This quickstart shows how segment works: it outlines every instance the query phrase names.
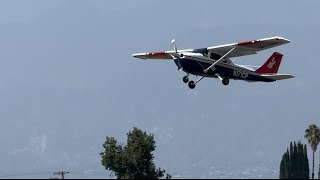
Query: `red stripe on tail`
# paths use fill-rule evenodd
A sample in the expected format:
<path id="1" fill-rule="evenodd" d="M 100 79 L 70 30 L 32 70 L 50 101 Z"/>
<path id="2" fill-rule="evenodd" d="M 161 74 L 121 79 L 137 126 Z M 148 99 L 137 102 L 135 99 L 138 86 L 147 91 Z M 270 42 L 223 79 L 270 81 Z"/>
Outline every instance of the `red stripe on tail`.
<path id="1" fill-rule="evenodd" d="M 261 73 L 277 73 L 282 59 L 283 55 L 277 52 L 274 52 L 264 64 L 254 72 Z"/>

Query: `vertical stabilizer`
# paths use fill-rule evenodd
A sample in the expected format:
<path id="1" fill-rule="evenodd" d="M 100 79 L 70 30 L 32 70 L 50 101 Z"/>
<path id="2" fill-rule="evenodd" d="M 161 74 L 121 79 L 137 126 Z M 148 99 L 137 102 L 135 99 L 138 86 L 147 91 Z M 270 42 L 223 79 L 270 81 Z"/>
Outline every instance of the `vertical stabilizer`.
<path id="1" fill-rule="evenodd" d="M 275 52 L 274 52 L 264 64 L 259 68 L 255 71 L 255 72 L 263 74 L 266 73 L 277 73 L 283 56 L 281 53 Z"/>

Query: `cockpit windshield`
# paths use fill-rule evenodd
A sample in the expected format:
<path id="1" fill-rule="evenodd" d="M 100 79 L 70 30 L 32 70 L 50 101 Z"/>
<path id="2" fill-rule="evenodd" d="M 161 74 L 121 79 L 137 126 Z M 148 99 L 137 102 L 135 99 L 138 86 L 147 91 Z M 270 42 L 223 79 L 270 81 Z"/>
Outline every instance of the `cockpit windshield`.
<path id="1" fill-rule="evenodd" d="M 222 57 L 219 55 L 214 53 L 210 53 L 210 58 L 216 60 L 218 60 Z M 228 64 L 233 64 L 233 62 L 227 57 L 226 57 L 220 62 Z M 204 56 L 208 57 L 208 54 L 204 54 Z"/>

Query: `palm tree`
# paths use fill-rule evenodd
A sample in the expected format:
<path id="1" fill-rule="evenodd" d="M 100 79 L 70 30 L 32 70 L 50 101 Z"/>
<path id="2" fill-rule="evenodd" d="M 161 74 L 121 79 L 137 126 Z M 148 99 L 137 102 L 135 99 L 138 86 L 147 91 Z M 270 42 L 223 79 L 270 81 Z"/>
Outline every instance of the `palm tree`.
<path id="1" fill-rule="evenodd" d="M 309 124 L 309 128 L 305 130 L 305 133 L 304 137 L 308 140 L 308 142 L 310 145 L 313 152 L 313 158 L 312 175 L 312 179 L 314 179 L 314 154 L 317 149 L 317 147 L 320 141 L 320 130 L 315 124 L 311 124 L 310 126 Z"/>

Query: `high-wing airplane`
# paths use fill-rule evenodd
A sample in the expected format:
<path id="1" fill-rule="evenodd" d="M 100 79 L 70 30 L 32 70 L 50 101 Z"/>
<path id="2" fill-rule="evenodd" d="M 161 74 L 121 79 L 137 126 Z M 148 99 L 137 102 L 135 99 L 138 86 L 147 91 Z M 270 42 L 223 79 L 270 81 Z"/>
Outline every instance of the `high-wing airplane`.
<path id="1" fill-rule="evenodd" d="M 204 48 L 193 49 L 177 50 L 174 38 L 171 42 L 173 46 L 173 51 L 167 51 L 133 54 L 132 56 L 136 58 L 145 59 L 156 59 L 173 60 L 178 67 L 178 70 L 188 73 L 183 78 L 183 82 L 188 83 L 189 88 L 193 89 L 199 81 L 201 81 L 204 77 L 219 78 L 222 82 L 223 85 L 228 85 L 230 80 L 230 79 L 237 80 L 243 80 L 249 82 L 270 82 L 292 78 L 295 77 L 289 74 L 277 74 L 283 56 L 281 53 L 275 52 L 270 56 L 262 66 L 254 66 L 240 65 L 235 63 L 230 58 L 255 54 L 260 51 L 279 46 L 291 42 L 290 40 L 276 36 L 278 37 L 273 37 L 261 39 L 228 44 Z M 195 75 L 200 77 L 195 81 L 189 81 L 189 75 L 191 74 Z"/>

